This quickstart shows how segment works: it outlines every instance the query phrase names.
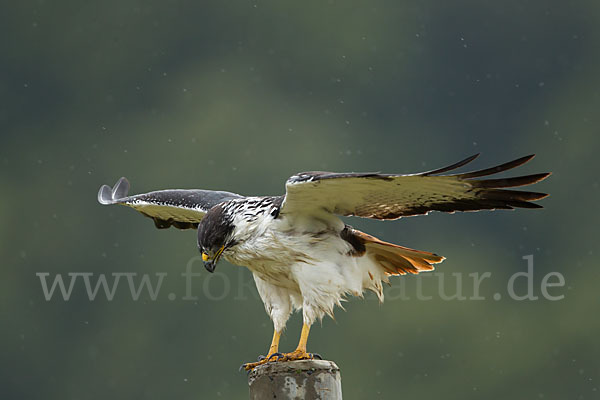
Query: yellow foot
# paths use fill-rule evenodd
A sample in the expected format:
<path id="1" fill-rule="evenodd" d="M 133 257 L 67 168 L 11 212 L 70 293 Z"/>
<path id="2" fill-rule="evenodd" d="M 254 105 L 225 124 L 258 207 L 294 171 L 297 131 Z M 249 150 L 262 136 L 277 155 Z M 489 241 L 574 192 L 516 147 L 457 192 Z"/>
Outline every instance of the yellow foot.
<path id="1" fill-rule="evenodd" d="M 312 353 L 307 353 L 306 351 L 300 350 L 295 350 L 294 352 L 288 353 L 284 353 L 281 358 L 280 356 L 279 362 L 302 360 L 311 360 L 315 358 L 315 355 Z M 320 355 L 316 355 L 317 358 L 320 358 Z"/>
<path id="2" fill-rule="evenodd" d="M 278 357 L 280 357 L 283 355 L 280 353 L 274 353 L 264 357 L 266 356 L 259 356 L 259 361 L 251 363 L 246 363 L 241 365 L 240 370 L 244 369 L 247 371 L 251 370 L 260 365 L 270 362 L 276 361 Z"/>
<path id="3" fill-rule="evenodd" d="M 307 353 L 306 351 L 298 350 L 293 351 L 295 352 L 287 353 L 276 353 L 272 354 L 267 357 L 263 358 L 256 362 L 243 364 L 240 369 L 244 368 L 247 372 L 259 366 L 271 362 L 283 362 L 301 360 L 305 360 L 322 359 L 320 355 L 316 353 Z"/>

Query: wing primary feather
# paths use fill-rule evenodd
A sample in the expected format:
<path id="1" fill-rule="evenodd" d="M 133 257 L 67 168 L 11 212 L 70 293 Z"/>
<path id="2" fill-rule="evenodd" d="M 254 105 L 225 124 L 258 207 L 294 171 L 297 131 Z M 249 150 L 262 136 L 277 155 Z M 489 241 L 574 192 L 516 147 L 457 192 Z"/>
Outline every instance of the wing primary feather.
<path id="1" fill-rule="evenodd" d="M 107 205 L 114 204 L 127 196 L 130 187 L 130 183 L 125 177 L 121 177 L 114 186 L 112 189 L 109 185 L 102 185 L 98 193 L 98 200 L 100 204 Z"/>
<path id="2" fill-rule="evenodd" d="M 482 199 L 507 200 L 532 201 L 541 200 L 549 195 L 545 193 L 532 192 L 526 191 L 511 190 L 489 189 L 481 192 Z"/>
<path id="3" fill-rule="evenodd" d="M 507 178 L 496 179 L 476 180 L 469 181 L 470 184 L 476 187 L 481 188 L 491 188 L 514 187 L 523 186 L 533 184 L 542 181 L 552 174 L 550 173 L 539 173 L 541 174 L 536 174 L 524 176 Z"/>
<path id="4" fill-rule="evenodd" d="M 467 158 L 449 166 L 434 170 L 420 173 L 417 175 L 426 176 L 433 175 L 442 173 L 457 169 L 469 163 L 478 157 L 479 157 L 480 153 L 477 153 Z"/>
<path id="5" fill-rule="evenodd" d="M 502 172 L 517 167 L 526 163 L 536 156 L 532 154 L 494 167 L 481 170 L 469 172 L 461 174 L 454 175 L 461 179 L 469 179 L 484 176 L 490 175 Z"/>
<path id="6" fill-rule="evenodd" d="M 98 201 L 99 203 L 104 205 L 108 205 L 113 203 L 112 198 L 112 192 L 110 186 L 106 185 L 102 185 L 98 193 Z"/>
<path id="7" fill-rule="evenodd" d="M 112 199 L 114 200 L 118 200 L 123 198 L 126 197 L 129 191 L 130 185 L 129 181 L 124 177 L 121 177 L 115 185 L 113 189 L 112 190 Z"/>
<path id="8" fill-rule="evenodd" d="M 542 208 L 544 207 L 538 204 L 525 201 L 511 201 L 507 203 L 509 204 L 513 207 L 523 208 L 527 208 L 536 209 Z"/>

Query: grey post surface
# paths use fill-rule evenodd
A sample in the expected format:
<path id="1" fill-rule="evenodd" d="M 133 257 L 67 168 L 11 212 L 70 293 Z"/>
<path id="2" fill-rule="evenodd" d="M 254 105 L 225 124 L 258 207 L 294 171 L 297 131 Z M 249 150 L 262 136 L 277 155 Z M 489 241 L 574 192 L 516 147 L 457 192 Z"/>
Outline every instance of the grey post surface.
<path id="1" fill-rule="evenodd" d="M 301 360 L 286 362 L 274 362 L 261 365 L 257 367 L 248 374 L 248 382 L 251 400 L 275 399 L 294 400 L 342 400 L 341 377 L 339 368 L 333 361 L 319 360 Z"/>

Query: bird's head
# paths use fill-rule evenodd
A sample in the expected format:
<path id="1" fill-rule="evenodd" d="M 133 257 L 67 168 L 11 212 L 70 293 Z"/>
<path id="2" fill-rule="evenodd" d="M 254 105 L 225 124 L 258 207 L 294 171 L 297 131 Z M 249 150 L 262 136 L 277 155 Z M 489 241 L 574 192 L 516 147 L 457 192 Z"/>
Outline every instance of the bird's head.
<path id="1" fill-rule="evenodd" d="M 201 253 L 205 268 L 212 273 L 215 269 L 219 259 L 224 252 L 235 243 L 232 237 L 234 227 L 231 216 L 223 208 L 220 204 L 210 209 L 198 225 L 198 248 Z"/>

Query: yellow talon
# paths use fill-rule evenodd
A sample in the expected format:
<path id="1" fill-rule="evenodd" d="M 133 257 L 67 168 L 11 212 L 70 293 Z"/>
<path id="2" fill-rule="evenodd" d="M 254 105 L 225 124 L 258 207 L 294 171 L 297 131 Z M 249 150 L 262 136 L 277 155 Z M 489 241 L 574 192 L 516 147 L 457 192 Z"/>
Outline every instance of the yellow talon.
<path id="1" fill-rule="evenodd" d="M 270 362 L 284 362 L 289 361 L 304 360 L 308 359 L 311 360 L 315 358 L 313 354 L 306 351 L 307 341 L 311 325 L 303 324 L 301 335 L 297 348 L 294 352 L 288 353 L 284 353 L 275 358 L 270 358 L 277 353 L 280 336 L 280 332 L 275 331 L 273 337 L 272 343 L 269 349 L 269 354 L 263 359 L 257 362 L 243 364 L 242 367 L 247 371 L 251 370 L 260 365 Z"/>

